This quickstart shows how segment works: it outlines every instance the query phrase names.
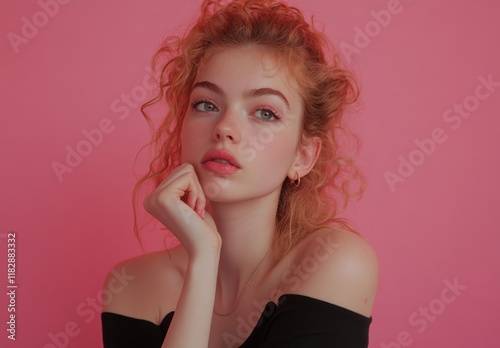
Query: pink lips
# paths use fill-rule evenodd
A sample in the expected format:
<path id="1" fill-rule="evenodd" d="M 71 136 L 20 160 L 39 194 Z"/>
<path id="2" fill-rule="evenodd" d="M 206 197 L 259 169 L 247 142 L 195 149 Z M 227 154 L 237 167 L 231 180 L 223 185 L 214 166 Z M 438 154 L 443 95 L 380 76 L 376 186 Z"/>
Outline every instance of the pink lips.
<path id="1" fill-rule="evenodd" d="M 235 173 L 240 170 L 240 166 L 238 162 L 232 154 L 228 151 L 221 149 L 217 149 L 215 148 L 208 151 L 203 158 L 201 162 L 204 168 L 209 171 L 220 174 L 231 174 Z"/>

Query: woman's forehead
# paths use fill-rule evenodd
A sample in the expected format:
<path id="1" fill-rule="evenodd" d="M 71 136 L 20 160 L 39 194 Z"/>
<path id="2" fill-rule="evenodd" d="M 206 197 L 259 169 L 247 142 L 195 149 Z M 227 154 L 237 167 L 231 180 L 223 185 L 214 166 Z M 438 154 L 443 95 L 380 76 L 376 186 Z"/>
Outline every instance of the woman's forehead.
<path id="1" fill-rule="evenodd" d="M 239 82 L 238 78 L 252 79 L 256 81 L 264 81 L 281 84 L 288 90 L 293 93 L 298 93 L 299 89 L 297 81 L 293 75 L 293 70 L 279 54 L 275 50 L 257 45 L 242 45 L 242 46 L 218 48 L 212 51 L 203 58 L 199 66 L 195 83 L 208 78 L 216 80 L 229 77 L 230 81 Z"/>

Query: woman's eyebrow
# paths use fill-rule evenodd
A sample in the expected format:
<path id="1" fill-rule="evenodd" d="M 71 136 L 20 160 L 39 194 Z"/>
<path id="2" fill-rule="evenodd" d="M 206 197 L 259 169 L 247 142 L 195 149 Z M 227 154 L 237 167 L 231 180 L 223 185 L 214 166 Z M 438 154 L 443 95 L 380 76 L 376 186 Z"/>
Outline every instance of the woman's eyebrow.
<path id="1" fill-rule="evenodd" d="M 267 95 L 274 95 L 282 99 L 283 101 L 286 105 L 288 109 L 290 109 L 290 105 L 287 99 L 283 93 L 278 90 L 277 90 L 270 88 L 259 88 L 257 89 L 253 89 L 246 92 L 245 91 L 245 96 L 255 97 Z"/>
<path id="2" fill-rule="evenodd" d="M 207 89 L 212 91 L 222 96 L 225 96 L 225 94 L 221 87 L 211 82 L 207 81 L 202 81 L 194 84 L 192 90 L 193 90 L 198 87 Z"/>
<path id="3" fill-rule="evenodd" d="M 290 104 L 284 94 L 278 90 L 270 88 L 258 88 L 256 89 L 252 89 L 244 93 L 244 97 L 255 97 L 267 95 L 273 95 L 279 97 L 286 105 L 289 110 L 290 108 Z M 223 89 L 217 85 L 211 82 L 207 81 L 201 81 L 194 84 L 192 89 L 199 88 L 204 88 L 212 91 L 222 96 L 225 96 Z"/>

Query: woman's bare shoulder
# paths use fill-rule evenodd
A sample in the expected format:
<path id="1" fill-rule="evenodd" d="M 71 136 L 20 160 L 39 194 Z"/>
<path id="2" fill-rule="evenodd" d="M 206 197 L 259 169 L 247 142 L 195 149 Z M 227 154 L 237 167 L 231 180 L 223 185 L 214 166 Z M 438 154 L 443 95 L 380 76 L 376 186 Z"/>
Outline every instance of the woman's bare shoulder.
<path id="1" fill-rule="evenodd" d="M 377 256 L 373 248 L 363 237 L 352 232 L 340 229 L 325 228 L 315 232 L 298 245 L 294 259 L 296 277 L 297 281 L 288 283 L 294 288 L 287 288 L 288 292 L 310 296 L 341 306 L 368 317 L 371 315 L 377 288 L 378 278 L 378 261 Z"/>
<path id="2" fill-rule="evenodd" d="M 181 291 L 186 264 L 187 256 L 183 248 L 179 246 L 172 249 L 145 254 L 121 262 L 114 266 L 107 275 L 103 288 L 103 312 L 111 312 L 131 317 L 150 321 L 159 324 L 165 315 L 174 309 Z"/>

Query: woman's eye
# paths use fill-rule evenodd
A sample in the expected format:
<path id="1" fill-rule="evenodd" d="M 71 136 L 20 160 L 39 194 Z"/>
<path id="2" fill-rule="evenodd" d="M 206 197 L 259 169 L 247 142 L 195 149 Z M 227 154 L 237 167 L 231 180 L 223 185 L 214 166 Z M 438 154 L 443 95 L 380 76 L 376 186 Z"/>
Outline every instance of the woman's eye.
<path id="1" fill-rule="evenodd" d="M 279 119 L 279 118 L 276 114 L 276 113 L 269 109 L 260 109 L 256 111 L 255 115 L 259 118 L 265 121 L 270 121 Z"/>
<path id="2" fill-rule="evenodd" d="M 194 109 L 195 108 L 197 111 L 206 112 L 212 112 L 217 111 L 217 107 L 212 103 L 208 101 L 197 101 L 199 102 L 195 102 L 192 104 Z"/>

